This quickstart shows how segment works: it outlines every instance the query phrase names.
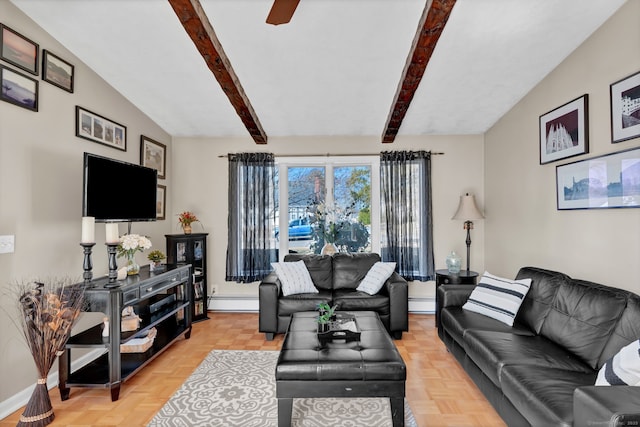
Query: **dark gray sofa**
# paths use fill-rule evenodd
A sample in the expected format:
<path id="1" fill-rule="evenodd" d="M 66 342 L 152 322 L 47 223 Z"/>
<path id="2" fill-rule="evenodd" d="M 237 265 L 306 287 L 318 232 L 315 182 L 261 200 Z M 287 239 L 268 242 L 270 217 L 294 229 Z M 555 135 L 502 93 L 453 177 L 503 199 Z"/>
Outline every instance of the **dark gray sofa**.
<path id="1" fill-rule="evenodd" d="M 512 327 L 485 316 L 462 309 L 474 287 L 461 285 L 443 285 L 438 288 L 441 313 L 438 335 L 509 426 L 596 426 L 633 425 L 634 420 L 640 421 L 640 387 L 624 386 L 594 386 L 599 368 L 624 346 L 640 338 L 640 296 L 630 292 L 586 281 L 573 279 L 565 274 L 533 267 L 523 267 L 517 274 L 517 279 L 532 278 L 532 284 Z"/>
<path id="2" fill-rule="evenodd" d="M 291 314 L 304 311 L 316 311 L 319 303 L 326 302 L 331 305 L 338 304 L 338 310 L 351 311 L 373 311 L 377 313 L 388 332 L 394 339 L 401 339 L 403 331 L 408 331 L 408 283 L 397 272 L 393 273 L 377 294 L 373 295 L 358 291 L 356 289 L 371 267 L 381 259 L 377 253 L 337 253 L 333 255 L 311 255 L 287 254 L 284 259 L 285 263 L 303 260 L 319 293 L 300 294 L 284 296 L 280 282 L 275 272 L 271 272 L 259 285 L 259 331 L 264 332 L 268 340 L 272 340 L 276 333 L 285 333 L 289 324 Z"/>

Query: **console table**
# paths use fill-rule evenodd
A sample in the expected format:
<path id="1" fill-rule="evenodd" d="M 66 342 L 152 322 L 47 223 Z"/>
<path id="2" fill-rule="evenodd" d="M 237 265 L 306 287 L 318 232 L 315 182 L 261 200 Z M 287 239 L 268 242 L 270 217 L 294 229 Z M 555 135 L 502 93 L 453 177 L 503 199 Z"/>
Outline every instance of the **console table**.
<path id="1" fill-rule="evenodd" d="M 119 398 L 120 385 L 161 353 L 184 334 L 185 339 L 190 338 L 192 318 L 192 312 L 190 308 L 192 302 L 191 265 L 183 265 L 160 272 L 150 272 L 148 266 L 142 267 L 139 274 L 111 284 L 106 277 L 74 286 L 85 286 L 86 311 L 104 313 L 108 318 L 109 336 L 103 337 L 103 324 L 101 323 L 70 337 L 65 350 L 59 359 L 59 388 L 62 400 L 68 400 L 71 387 L 87 387 L 110 388 L 112 402 Z M 153 345 L 143 353 L 121 353 L 120 345 L 155 327 L 157 332 Z M 71 360 L 70 352 L 72 348 L 95 349 L 106 349 L 105 353 L 74 372 L 70 372 Z M 132 306 L 141 319 L 140 326 L 136 331 L 121 332 L 121 314 L 124 306 Z"/>

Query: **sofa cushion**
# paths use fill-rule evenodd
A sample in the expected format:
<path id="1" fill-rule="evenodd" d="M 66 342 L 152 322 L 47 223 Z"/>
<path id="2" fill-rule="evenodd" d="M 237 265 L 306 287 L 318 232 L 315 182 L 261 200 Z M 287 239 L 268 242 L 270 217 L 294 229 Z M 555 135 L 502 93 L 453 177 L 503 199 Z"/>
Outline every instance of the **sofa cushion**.
<path id="1" fill-rule="evenodd" d="M 532 336 L 535 335 L 532 331 L 516 323 L 512 327 L 489 317 L 473 312 L 467 310 L 463 310 L 461 306 L 453 306 L 442 309 L 440 313 L 440 321 L 447 332 L 460 346 L 463 346 L 463 338 L 466 331 L 471 330 L 480 330 L 501 332 Z"/>
<path id="2" fill-rule="evenodd" d="M 318 311 L 318 304 L 325 302 L 331 304 L 332 300 L 332 295 L 330 291 L 320 289 L 318 293 L 297 294 L 279 298 L 277 304 L 278 304 L 278 308 L 277 312 L 279 316 L 288 316 L 295 312 L 306 311 Z"/>
<path id="3" fill-rule="evenodd" d="M 350 289 L 355 290 L 371 268 L 376 262 L 380 261 L 380 256 L 376 253 L 337 253 L 333 255 L 333 289 Z"/>
<path id="4" fill-rule="evenodd" d="M 599 358 L 622 313 L 626 307 L 627 297 L 616 289 L 581 280 L 567 279 L 559 288 L 550 310 L 543 323 L 540 334 L 562 346 L 588 363 L 594 369 L 598 369 Z"/>
<path id="5" fill-rule="evenodd" d="M 282 292 L 284 296 L 296 294 L 312 293 L 313 294 L 318 292 L 314 285 L 310 275 L 303 261 L 298 261 L 296 262 L 282 262 L 284 263 L 275 262 L 271 263 L 282 285 Z"/>
<path id="6" fill-rule="evenodd" d="M 531 279 L 527 279 L 513 280 L 499 277 L 485 272 L 469 297 L 468 301 L 463 305 L 463 309 L 475 312 L 493 318 L 506 324 L 512 326 L 519 309 L 529 289 Z"/>
<path id="7" fill-rule="evenodd" d="M 524 300 L 516 317 L 516 322 L 520 322 L 538 334 L 550 309 L 556 294 L 561 284 L 565 281 L 570 279 L 568 276 L 562 273 L 535 267 L 522 267 L 518 273 L 516 279 L 530 278 L 532 280 L 530 288 Z"/>
<path id="8" fill-rule="evenodd" d="M 364 279 L 360 283 L 356 289 L 358 291 L 364 292 L 370 295 L 374 295 L 378 293 L 386 281 L 394 272 L 396 264 L 395 262 L 385 262 L 377 261 L 367 273 Z"/>
<path id="9" fill-rule="evenodd" d="M 506 366 L 517 364 L 544 367 L 551 367 L 570 371 L 583 372 L 589 372 L 594 371 L 581 360 L 562 347 L 541 336 L 528 336 L 509 333 L 489 331 L 467 330 L 464 336 L 464 347 L 467 354 L 473 361 L 496 386 L 500 387 L 502 370 Z"/>
<path id="10" fill-rule="evenodd" d="M 504 394 L 518 411 L 524 416 L 531 425 L 538 426 L 563 426 L 572 427 L 574 418 L 573 413 L 573 398 L 574 390 L 578 387 L 593 383 L 596 373 L 595 371 L 585 372 L 579 372 L 542 366 L 511 365 L 504 367 L 502 374 L 502 390 Z"/>
<path id="11" fill-rule="evenodd" d="M 319 289 L 325 289 L 329 290 L 333 289 L 333 268 L 332 257 L 328 255 L 304 254 L 286 254 L 284 260 L 286 262 L 293 262 L 303 260 L 315 286 Z"/>
<path id="12" fill-rule="evenodd" d="M 639 339 L 622 348 L 618 353 L 609 359 L 599 371 L 595 385 L 605 386 L 612 385 L 621 385 L 640 386 L 640 339 Z"/>
<path id="13" fill-rule="evenodd" d="M 374 311 L 381 315 L 388 315 L 390 305 L 388 296 L 379 294 L 371 295 L 360 291 L 344 290 L 335 290 L 333 297 L 333 303 L 338 305 L 338 310 L 343 311 L 347 311 L 351 310 L 356 311 Z"/>
<path id="14" fill-rule="evenodd" d="M 640 296 L 627 291 L 619 290 L 626 295 L 627 302 L 626 306 L 611 335 L 608 340 L 602 353 L 597 367 L 600 368 L 604 363 L 607 360 L 617 353 L 621 348 L 635 340 L 640 339 Z"/>

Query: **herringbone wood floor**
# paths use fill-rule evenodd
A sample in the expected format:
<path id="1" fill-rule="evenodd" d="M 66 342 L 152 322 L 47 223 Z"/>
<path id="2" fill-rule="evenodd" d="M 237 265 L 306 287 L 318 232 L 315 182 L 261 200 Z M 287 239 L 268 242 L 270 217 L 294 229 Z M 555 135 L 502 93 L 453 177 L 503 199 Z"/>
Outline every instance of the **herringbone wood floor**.
<path id="1" fill-rule="evenodd" d="M 51 426 L 144 426 L 179 387 L 212 349 L 253 350 L 279 350 L 283 337 L 279 335 L 272 341 L 267 341 L 257 329 L 258 317 L 257 313 L 225 313 L 211 312 L 208 320 L 194 324 L 190 340 L 180 340 L 141 371 L 122 385 L 119 400 L 112 403 L 108 389 L 72 388 L 70 398 L 62 402 L 57 387 L 50 392 L 55 418 Z M 503 422 L 438 338 L 433 315 L 410 314 L 410 331 L 404 334 L 402 339 L 395 342 L 407 366 L 406 397 L 420 427 L 433 426 L 505 426 Z M 0 421 L 0 426 L 15 426 L 23 409 Z"/>

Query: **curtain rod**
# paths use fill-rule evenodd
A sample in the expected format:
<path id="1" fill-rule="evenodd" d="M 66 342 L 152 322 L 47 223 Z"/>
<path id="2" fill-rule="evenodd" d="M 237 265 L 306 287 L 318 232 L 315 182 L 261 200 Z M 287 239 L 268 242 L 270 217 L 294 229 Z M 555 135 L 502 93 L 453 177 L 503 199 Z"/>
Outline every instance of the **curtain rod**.
<path id="1" fill-rule="evenodd" d="M 336 154 L 327 153 L 323 154 L 300 154 L 278 155 L 273 155 L 276 157 L 286 158 L 289 157 L 344 157 L 367 156 L 379 156 L 381 153 L 368 153 L 346 154 Z M 444 152 L 430 152 L 431 155 L 444 155 Z M 218 155 L 218 158 L 226 158 L 229 156 L 226 154 L 224 155 Z"/>

